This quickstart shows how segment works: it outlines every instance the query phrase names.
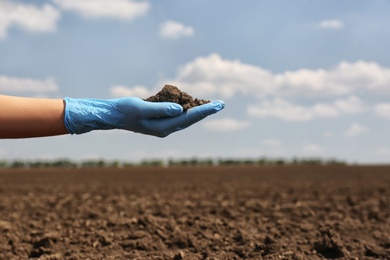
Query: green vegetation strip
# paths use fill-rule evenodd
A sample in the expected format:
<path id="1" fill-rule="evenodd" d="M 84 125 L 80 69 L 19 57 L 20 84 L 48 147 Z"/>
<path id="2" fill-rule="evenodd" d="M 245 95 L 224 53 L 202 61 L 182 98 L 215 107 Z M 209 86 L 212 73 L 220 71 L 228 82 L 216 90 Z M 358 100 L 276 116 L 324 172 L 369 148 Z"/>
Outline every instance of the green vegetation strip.
<path id="1" fill-rule="evenodd" d="M 205 159 L 194 158 L 177 160 L 171 159 L 166 161 L 158 159 L 143 160 L 138 163 L 118 161 L 107 161 L 102 159 L 92 160 L 87 160 L 78 162 L 67 159 L 30 161 L 16 160 L 11 162 L 4 160 L 0 162 L 0 168 L 44 168 L 109 168 L 142 167 L 165 167 L 188 166 L 255 166 L 278 165 L 282 166 L 285 165 L 346 165 L 347 163 L 343 161 L 335 159 L 304 158 L 282 159 L 279 158 L 275 159 L 262 157 L 257 159 L 213 159 L 209 158 Z"/>

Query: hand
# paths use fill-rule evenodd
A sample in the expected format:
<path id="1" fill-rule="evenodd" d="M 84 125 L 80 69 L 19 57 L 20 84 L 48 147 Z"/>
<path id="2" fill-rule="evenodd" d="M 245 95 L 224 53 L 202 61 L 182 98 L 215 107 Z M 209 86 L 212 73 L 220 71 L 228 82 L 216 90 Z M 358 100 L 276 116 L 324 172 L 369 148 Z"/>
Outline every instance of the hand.
<path id="1" fill-rule="evenodd" d="M 179 104 L 167 102 L 148 102 L 138 98 L 130 97 L 128 98 L 122 98 L 115 100 L 118 109 L 124 116 L 119 124 L 121 129 L 129 130 L 135 132 L 161 137 L 165 137 L 172 133 L 183 129 L 201 120 L 206 117 L 219 111 L 224 108 L 224 103 L 221 101 L 216 101 L 193 108 L 183 112 L 183 108 Z"/>
<path id="2" fill-rule="evenodd" d="M 122 129 L 145 134 L 161 137 L 165 137 L 174 132 L 184 129 L 208 116 L 217 112 L 223 109 L 224 105 L 223 101 L 214 101 L 188 110 L 184 112 L 182 107 L 176 103 L 164 102 L 148 102 L 138 98 L 132 97 L 107 100 L 97 99 L 74 99 L 66 98 L 65 120 L 65 124 L 69 132 L 73 134 L 80 134 L 94 130 L 115 129 Z"/>

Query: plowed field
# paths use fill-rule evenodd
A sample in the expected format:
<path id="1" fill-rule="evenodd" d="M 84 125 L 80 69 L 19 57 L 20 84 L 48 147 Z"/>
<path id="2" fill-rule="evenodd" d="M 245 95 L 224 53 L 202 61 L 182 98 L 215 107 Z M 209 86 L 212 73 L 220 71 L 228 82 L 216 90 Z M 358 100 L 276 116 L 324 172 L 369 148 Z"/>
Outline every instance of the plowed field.
<path id="1" fill-rule="evenodd" d="M 221 167 L 155 168 L 139 167 L 119 169 L 80 169 L 0 170 L 0 259 L 196 259 L 390 259 L 390 167 L 380 166 L 265 166 L 261 167 Z"/>

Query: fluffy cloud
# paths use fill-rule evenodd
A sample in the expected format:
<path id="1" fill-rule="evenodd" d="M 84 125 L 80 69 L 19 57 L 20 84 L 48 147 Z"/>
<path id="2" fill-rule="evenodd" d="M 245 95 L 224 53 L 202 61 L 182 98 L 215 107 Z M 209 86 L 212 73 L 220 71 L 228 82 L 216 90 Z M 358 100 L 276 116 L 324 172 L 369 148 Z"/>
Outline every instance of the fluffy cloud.
<path id="1" fill-rule="evenodd" d="M 289 121 L 306 121 L 318 118 L 335 118 L 347 114 L 359 113 L 371 109 L 372 104 L 364 104 L 360 97 L 390 95 L 390 69 L 373 62 L 362 61 L 350 62 L 342 62 L 330 68 L 310 69 L 303 69 L 274 73 L 261 67 L 244 63 L 238 60 L 229 60 L 221 58 L 217 53 L 206 56 L 198 57 L 178 69 L 176 77 L 164 80 L 157 85 L 161 86 L 166 83 L 175 85 L 194 96 L 201 97 L 230 99 L 239 95 L 253 101 L 247 108 L 248 114 L 261 118 L 268 117 L 275 117 Z M 375 113 L 386 118 L 390 118 L 388 105 L 383 104 L 375 107 Z M 322 100 L 332 100 L 326 102 Z"/>
<path id="2" fill-rule="evenodd" d="M 34 79 L 28 78 L 20 78 L 4 76 L 0 76 L 0 91 L 9 92 L 36 92 L 34 93 L 41 92 L 53 92 L 58 90 L 59 88 L 54 79 L 49 77 L 43 80 Z"/>
<path id="3" fill-rule="evenodd" d="M 181 23 L 173 21 L 167 21 L 161 25 L 160 31 L 160 35 L 165 38 L 177 39 L 183 37 L 189 37 L 194 35 L 194 29 Z"/>
<path id="4" fill-rule="evenodd" d="M 343 114 L 347 114 L 358 113 L 364 109 L 363 104 L 359 98 L 354 96 L 352 96 L 345 99 L 341 99 L 330 103 L 318 103 L 311 106 L 305 106 L 294 104 L 280 98 L 276 98 L 271 101 L 266 100 L 254 105 L 249 105 L 247 109 L 248 114 L 261 118 L 268 117 L 274 117 L 288 121 L 306 121 L 318 118 L 328 118 L 337 117 Z"/>
<path id="5" fill-rule="evenodd" d="M 115 97 L 124 97 L 128 96 L 129 97 L 133 97 L 146 98 L 154 94 L 147 88 L 142 86 L 135 86 L 131 88 L 125 87 L 127 86 L 118 85 L 116 86 L 112 86 L 110 89 L 110 96 Z"/>
<path id="6" fill-rule="evenodd" d="M 365 126 L 357 124 L 358 123 L 352 123 L 346 133 L 346 136 L 349 137 L 356 137 L 366 133 L 369 131 L 369 128 Z"/>
<path id="7" fill-rule="evenodd" d="M 345 62 L 341 62 L 336 66 L 327 70 L 323 69 L 313 70 L 303 69 L 290 72 L 285 72 L 281 74 L 275 75 L 275 85 L 279 92 L 292 96 L 320 97 L 329 96 L 336 96 L 350 94 L 359 91 L 372 92 L 378 94 L 382 92 L 388 91 L 387 85 L 390 83 L 390 69 L 382 67 L 374 62 L 358 61 L 353 63 Z"/>
<path id="8" fill-rule="evenodd" d="M 149 11 L 150 7 L 150 3 L 143 1 L 121 0 L 81 0 L 83 1 L 75 0 L 53 0 L 59 7 L 65 10 L 74 11 L 87 18 L 115 18 L 120 19 L 131 20 L 137 17 L 141 16 L 145 14 Z"/>
<path id="9" fill-rule="evenodd" d="M 177 85 L 191 93 L 205 96 L 214 95 L 220 95 L 225 98 L 230 98 L 239 93 L 251 95 L 255 93 L 261 93 L 262 96 L 272 92 L 273 82 L 272 84 L 273 77 L 272 73 L 259 67 L 254 66 L 243 63 L 237 60 L 233 61 L 223 59 L 217 54 L 212 54 L 205 57 L 198 57 L 193 61 L 182 66 L 179 70 L 176 78 L 171 80 Z"/>
<path id="10" fill-rule="evenodd" d="M 0 1 L 0 38 L 7 38 L 7 33 L 9 28 L 15 26 L 27 31 L 32 32 L 50 32 L 55 31 L 57 22 L 60 18 L 60 12 L 55 8 L 52 5 L 46 4 L 41 7 L 36 6 L 31 4 L 26 4 L 18 3 L 7 1 Z"/>
<path id="11" fill-rule="evenodd" d="M 217 54 L 212 54 L 205 57 L 199 57 L 181 67 L 178 71 L 176 78 L 170 81 L 183 88 L 190 93 L 198 94 L 222 96 L 224 98 L 231 98 L 238 94 L 261 98 L 269 96 L 310 98 L 317 97 L 332 97 L 353 94 L 359 91 L 375 94 L 389 93 L 390 75 L 390 69 L 382 67 L 374 62 L 359 61 L 351 63 L 349 62 L 341 62 L 334 67 L 327 69 L 302 69 L 294 71 L 288 71 L 280 73 L 273 73 L 263 68 L 244 63 L 238 60 L 229 60 L 223 59 Z"/>
<path id="12" fill-rule="evenodd" d="M 388 119 L 390 119 L 390 103 L 379 103 L 381 104 L 377 104 L 374 108 L 374 112 L 379 116 Z"/>
<path id="13" fill-rule="evenodd" d="M 340 20 L 334 19 L 332 20 L 324 20 L 319 23 L 319 27 L 321 28 L 328 29 L 334 29 L 332 30 L 342 29 L 344 26 L 344 22 Z"/>
<path id="14" fill-rule="evenodd" d="M 221 119 L 211 120 L 205 121 L 203 125 L 206 129 L 218 132 L 226 132 L 237 131 L 248 128 L 251 124 L 250 122 L 238 120 L 230 118 L 223 118 L 225 119 Z"/>

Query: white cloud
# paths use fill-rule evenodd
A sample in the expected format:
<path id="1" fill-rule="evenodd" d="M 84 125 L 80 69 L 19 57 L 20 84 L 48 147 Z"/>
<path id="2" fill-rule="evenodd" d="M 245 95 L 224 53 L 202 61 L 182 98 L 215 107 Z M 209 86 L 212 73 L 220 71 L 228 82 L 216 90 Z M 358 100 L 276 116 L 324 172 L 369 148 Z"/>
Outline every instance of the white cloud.
<path id="1" fill-rule="evenodd" d="M 165 38 L 177 39 L 183 37 L 189 37 L 194 35 L 194 29 L 191 27 L 178 22 L 172 21 L 167 21 L 161 25 L 160 31 L 160 35 Z"/>
<path id="2" fill-rule="evenodd" d="M 13 92 L 53 92 L 58 90 L 59 88 L 54 79 L 49 77 L 43 80 L 34 79 L 28 78 L 22 78 L 3 76 L 0 75 L 0 91 Z"/>
<path id="3" fill-rule="evenodd" d="M 149 10 L 151 6 L 149 2 L 144 1 L 122 0 L 81 0 L 52 0 L 60 7 L 65 10 L 74 11 L 87 18 L 114 18 L 127 20 L 131 20 L 138 17 L 146 14 Z"/>
<path id="4" fill-rule="evenodd" d="M 366 108 L 365 107 L 361 99 L 356 96 L 350 96 L 350 97 L 343 99 L 341 99 L 334 101 L 334 106 L 340 113 L 351 114 L 358 113 L 364 110 Z"/>
<path id="5" fill-rule="evenodd" d="M 225 119 L 208 120 L 203 123 L 203 127 L 209 130 L 219 132 L 226 132 L 237 131 L 245 129 L 251 126 L 250 122 L 238 120 L 230 118 L 223 118 Z"/>
<path id="6" fill-rule="evenodd" d="M 369 128 L 365 126 L 357 124 L 358 123 L 352 123 L 349 128 L 346 132 L 345 135 L 348 137 L 356 137 L 366 133 L 369 131 Z"/>
<path id="7" fill-rule="evenodd" d="M 171 81 L 167 81 L 179 86 L 189 93 L 208 96 L 213 94 L 220 95 L 225 98 L 230 98 L 239 93 L 247 94 L 251 95 L 261 93 L 261 95 L 265 95 L 271 92 L 272 86 L 272 73 L 269 72 L 261 68 L 243 63 L 237 60 L 233 61 L 223 59 L 217 54 L 212 54 L 206 57 L 198 57 L 193 61 L 186 64 L 179 69 L 177 77 Z"/>
<path id="8" fill-rule="evenodd" d="M 388 86 L 390 83 L 390 69 L 383 67 L 373 62 L 359 61 L 350 63 L 345 61 L 341 62 L 334 67 L 326 69 L 301 69 L 293 71 L 287 71 L 280 73 L 274 73 L 260 67 L 244 63 L 238 60 L 226 60 L 216 53 L 205 57 L 199 57 L 181 67 L 175 79 L 165 81 L 181 87 L 187 92 L 199 95 L 202 94 L 207 96 L 214 95 L 224 98 L 231 98 L 238 94 L 246 96 L 262 98 L 270 96 L 307 98 L 320 97 L 332 97 L 350 95 L 365 92 L 370 95 L 375 95 L 390 94 Z"/>
<path id="9" fill-rule="evenodd" d="M 33 32 L 51 32 L 56 30 L 56 24 L 60 17 L 61 16 L 59 11 L 51 5 L 45 3 L 41 8 L 31 4 L 27 4 L 17 3 L 9 1 L 0 1 L 0 39 L 3 39 L 7 37 L 8 29 L 14 26 L 18 27 L 26 31 Z"/>
<path id="10" fill-rule="evenodd" d="M 115 85 L 117 86 L 112 86 L 110 89 L 110 96 L 115 97 L 133 97 L 146 98 L 152 95 L 153 95 L 151 91 L 150 92 L 148 88 L 141 86 L 135 86 L 131 88 L 125 86 L 119 85 Z"/>
<path id="11" fill-rule="evenodd" d="M 359 61 L 352 63 L 343 61 L 333 68 L 312 70 L 306 69 L 302 69 L 294 71 L 289 71 L 275 75 L 275 87 L 278 92 L 290 96 L 316 97 L 325 96 L 337 96 L 349 94 L 359 91 L 368 91 L 376 93 L 385 92 L 389 93 L 387 86 L 390 82 L 390 69 L 382 67 L 374 62 Z"/>
<path id="12" fill-rule="evenodd" d="M 274 117 L 288 121 L 306 121 L 318 118 L 332 118 L 337 117 L 343 114 L 348 114 L 357 113 L 363 110 L 363 105 L 359 98 L 352 96 L 345 99 L 337 100 L 331 103 L 318 103 L 311 106 L 305 106 L 294 104 L 280 98 L 276 98 L 271 101 L 265 100 L 255 105 L 248 105 L 247 110 L 248 114 L 254 116 L 262 118 L 267 117 Z"/>
<path id="13" fill-rule="evenodd" d="M 374 108 L 374 112 L 379 116 L 388 119 L 390 119 L 390 103 L 379 103 L 381 104 L 377 104 Z"/>
<path id="14" fill-rule="evenodd" d="M 238 60 L 230 60 L 224 59 L 219 55 L 214 53 L 207 56 L 198 57 L 179 68 L 176 76 L 172 80 L 167 79 L 163 81 L 180 87 L 184 91 L 198 97 L 229 99 L 241 96 L 250 99 L 259 100 L 257 104 L 248 106 L 247 112 L 252 115 L 260 117 L 272 116 L 291 121 L 303 121 L 318 118 L 330 118 L 348 114 L 354 114 L 369 110 L 371 105 L 364 105 L 360 96 L 390 96 L 390 68 L 383 67 L 376 63 L 361 60 L 354 62 L 343 61 L 330 68 L 304 69 L 275 73 L 258 66 L 247 64 Z M 380 116 L 387 117 L 387 107 L 383 105 L 376 107 L 374 111 Z M 312 102 L 319 98 L 328 99 L 337 98 L 336 100 L 324 102 Z M 302 105 L 310 100 L 312 100 L 311 105 Z M 295 100 L 295 104 L 287 100 Z"/>
<path id="15" fill-rule="evenodd" d="M 342 29 L 344 26 L 344 22 L 340 20 L 336 19 L 331 19 L 333 20 L 324 20 L 319 23 L 319 27 L 322 28 L 327 29 L 331 29 L 335 30 Z"/>

